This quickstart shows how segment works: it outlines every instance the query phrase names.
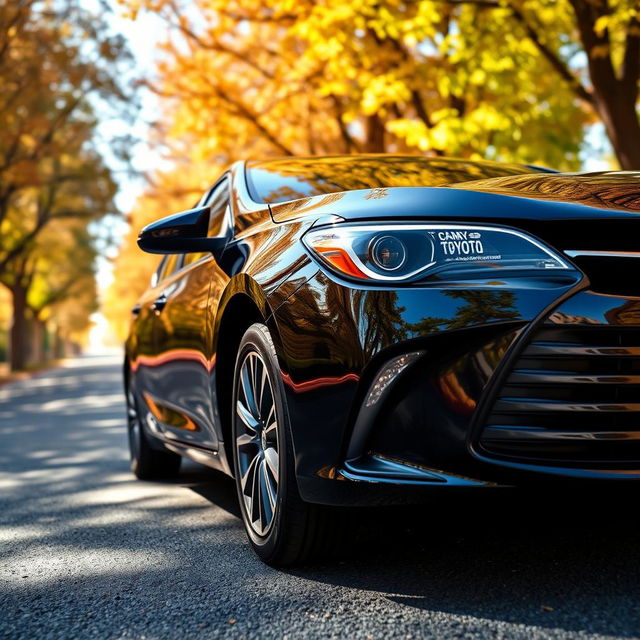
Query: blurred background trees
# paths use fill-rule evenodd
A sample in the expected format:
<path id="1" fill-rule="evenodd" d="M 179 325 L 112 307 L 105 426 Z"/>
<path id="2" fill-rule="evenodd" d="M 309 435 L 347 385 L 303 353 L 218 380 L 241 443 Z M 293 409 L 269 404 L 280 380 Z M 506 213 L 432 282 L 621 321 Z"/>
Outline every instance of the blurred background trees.
<path id="1" fill-rule="evenodd" d="M 142 92 L 155 96 L 153 141 L 157 162 L 143 193 L 128 215 L 130 229 L 114 262 L 115 277 L 102 306 L 121 338 L 126 332 L 131 308 L 158 261 L 138 251 L 135 240 L 139 228 L 153 219 L 189 207 L 228 163 L 250 157 L 371 152 L 402 152 L 524 162 L 570 171 L 595 166 L 640 170 L 640 126 L 638 103 L 640 68 L 640 0 L 237 0 L 18 0 L 0 6 L 0 282 L 6 287 L 0 298 L 0 321 L 7 313 L 1 298 L 11 292 L 16 319 L 13 354 L 30 353 L 19 344 L 32 341 L 30 331 L 42 332 L 40 324 L 82 332 L 97 301 L 91 271 L 95 262 L 97 221 L 113 211 L 117 180 L 96 137 L 103 106 L 127 105 L 122 69 L 131 60 L 122 37 L 114 36 L 87 7 L 119 7 L 136 26 L 138 17 L 153 15 L 161 28 L 154 34 L 140 26 L 139 37 L 156 50 Z M 55 248 L 56 238 L 75 247 L 84 257 L 66 264 Z M 594 150 L 593 140 L 610 151 Z M 17 354 L 13 366 L 25 366 Z"/>
<path id="2" fill-rule="evenodd" d="M 98 110 L 106 111 L 102 105 L 129 104 L 118 73 L 129 57 L 122 37 L 109 35 L 102 19 L 75 2 L 37 2 L 33 0 L 19 0 L 0 5 L 0 204 L 0 282 L 10 294 L 11 318 L 10 338 L 6 343 L 11 369 L 22 369 L 29 364 L 64 354 L 88 327 L 90 314 L 98 307 L 94 273 L 97 248 L 91 225 L 116 212 L 113 199 L 118 187 L 98 147 Z"/>
<path id="3" fill-rule="evenodd" d="M 567 170 L 579 170 L 592 152 L 585 141 L 589 133 L 603 131 L 610 143 L 613 168 L 640 169 L 640 123 L 638 111 L 638 83 L 640 76 L 640 0 L 322 0 L 121 0 L 134 18 L 143 10 L 162 16 L 170 34 L 161 44 L 156 77 L 149 79 L 146 86 L 158 96 L 161 112 L 156 132 L 165 156 L 193 169 L 192 175 L 180 168 L 147 191 L 129 219 L 133 229 L 116 260 L 109 314 L 118 316 L 119 335 L 124 335 L 128 311 L 158 261 L 138 254 L 134 235 L 149 219 L 187 207 L 227 163 L 249 157 L 370 152 L 402 152 L 526 162 Z M 137 285 L 127 294 L 121 281 L 134 261 L 139 265 Z M 189 195 L 183 199 L 164 199 L 177 182 Z"/>

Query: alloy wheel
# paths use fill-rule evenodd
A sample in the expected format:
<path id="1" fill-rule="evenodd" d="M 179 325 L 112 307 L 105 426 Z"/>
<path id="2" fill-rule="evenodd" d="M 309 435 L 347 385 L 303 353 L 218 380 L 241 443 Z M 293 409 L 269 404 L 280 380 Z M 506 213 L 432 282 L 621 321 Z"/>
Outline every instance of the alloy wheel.
<path id="1" fill-rule="evenodd" d="M 264 362 L 257 352 L 251 351 L 245 357 L 241 367 L 235 412 L 236 430 L 236 448 L 240 488 L 248 521 L 255 534 L 263 537 L 267 535 L 272 525 L 276 511 L 278 499 L 279 467 L 279 449 L 277 416 L 273 388 Z"/>

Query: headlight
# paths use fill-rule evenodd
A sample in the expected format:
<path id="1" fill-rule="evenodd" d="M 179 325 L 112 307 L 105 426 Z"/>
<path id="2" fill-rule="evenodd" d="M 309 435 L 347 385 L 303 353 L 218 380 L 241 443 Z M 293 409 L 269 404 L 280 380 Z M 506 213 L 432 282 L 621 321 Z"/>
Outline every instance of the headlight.
<path id="1" fill-rule="evenodd" d="M 330 269 L 341 275 L 361 280 L 393 281 L 397 282 L 429 278 L 440 280 L 480 278 L 523 274 L 541 270 L 569 270 L 571 266 L 549 249 L 536 240 L 519 231 L 475 225 L 407 224 L 396 223 L 381 225 L 341 225 L 312 229 L 303 236 L 303 242 L 310 252 Z"/>

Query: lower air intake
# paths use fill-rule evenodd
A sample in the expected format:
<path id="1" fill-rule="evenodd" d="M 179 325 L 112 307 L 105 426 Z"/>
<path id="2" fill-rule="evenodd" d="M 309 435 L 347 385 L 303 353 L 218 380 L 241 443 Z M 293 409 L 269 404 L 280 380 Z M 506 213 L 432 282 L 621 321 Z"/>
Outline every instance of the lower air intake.
<path id="1" fill-rule="evenodd" d="M 538 330 L 518 359 L 499 393 L 481 435 L 480 444 L 485 452 L 494 456 L 532 463 L 572 467 L 587 464 L 593 468 L 640 468 L 640 328 L 580 325 L 562 326 L 548 324 Z"/>

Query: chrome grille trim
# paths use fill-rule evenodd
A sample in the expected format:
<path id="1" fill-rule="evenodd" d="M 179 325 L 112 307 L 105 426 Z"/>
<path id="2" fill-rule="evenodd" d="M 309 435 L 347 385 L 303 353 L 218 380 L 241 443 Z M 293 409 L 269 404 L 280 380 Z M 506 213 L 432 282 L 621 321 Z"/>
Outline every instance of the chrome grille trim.
<path id="1" fill-rule="evenodd" d="M 542 429 L 537 427 L 521 427 L 519 426 L 511 427 L 503 425 L 496 426 L 490 425 L 484 431 L 483 438 L 487 440 L 496 440 L 513 439 L 524 440 L 551 439 L 574 440 L 640 440 L 640 431 L 566 431 Z"/>
<path id="2" fill-rule="evenodd" d="M 592 468 L 640 468 L 640 326 L 614 326 L 603 324 L 557 324 L 549 322 L 538 329 L 520 354 L 498 393 L 479 438 L 480 447 L 489 455 L 541 465 L 564 466 L 588 465 Z"/>
<path id="3" fill-rule="evenodd" d="M 600 257 L 623 258 L 640 258 L 640 252 L 613 251 L 591 250 L 564 250 L 565 255 L 573 258 L 578 257 Z"/>

